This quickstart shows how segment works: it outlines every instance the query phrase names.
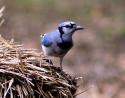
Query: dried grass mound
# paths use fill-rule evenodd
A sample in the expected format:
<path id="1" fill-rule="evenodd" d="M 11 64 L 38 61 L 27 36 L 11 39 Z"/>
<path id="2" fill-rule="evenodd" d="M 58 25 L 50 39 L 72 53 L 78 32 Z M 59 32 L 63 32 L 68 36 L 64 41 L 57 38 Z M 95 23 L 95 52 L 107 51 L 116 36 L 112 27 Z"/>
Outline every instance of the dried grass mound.
<path id="1" fill-rule="evenodd" d="M 48 59 L 41 55 L 43 54 L 36 51 L 38 50 L 32 49 L 24 49 L 23 45 L 20 45 L 20 44 L 13 41 L 14 40 L 8 41 L 4 39 L 5 38 L 0 37 L 0 98 L 74 98 L 74 95 L 76 91 L 77 86 L 76 85 L 76 79 L 73 77 L 72 77 L 61 70 L 57 67 L 51 66 L 47 63 L 45 59 Z"/>

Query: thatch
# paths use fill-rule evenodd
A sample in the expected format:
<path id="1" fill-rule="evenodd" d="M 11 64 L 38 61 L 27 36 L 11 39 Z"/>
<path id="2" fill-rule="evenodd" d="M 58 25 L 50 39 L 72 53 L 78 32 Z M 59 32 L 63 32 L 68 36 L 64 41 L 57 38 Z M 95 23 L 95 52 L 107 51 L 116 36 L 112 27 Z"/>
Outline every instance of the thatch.
<path id="1" fill-rule="evenodd" d="M 58 67 L 51 66 L 50 64 L 46 62 L 47 58 L 41 53 L 40 53 L 35 49 L 25 49 L 22 45 L 18 43 L 13 41 L 14 40 L 8 41 L 4 39 L 5 38 L 0 37 L 0 98 L 74 98 L 74 94 L 75 94 L 77 86 L 76 83 L 76 79 L 67 74 Z"/>

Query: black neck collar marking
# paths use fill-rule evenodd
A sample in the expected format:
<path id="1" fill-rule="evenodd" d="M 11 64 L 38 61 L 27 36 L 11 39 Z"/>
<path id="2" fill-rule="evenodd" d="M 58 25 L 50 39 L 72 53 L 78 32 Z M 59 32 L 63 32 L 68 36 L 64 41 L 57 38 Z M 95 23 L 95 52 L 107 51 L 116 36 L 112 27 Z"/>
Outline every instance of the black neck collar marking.
<path id="1" fill-rule="evenodd" d="M 64 34 L 63 27 L 59 27 L 58 29 L 60 33 L 60 37 L 62 40 L 63 42 L 62 35 Z"/>

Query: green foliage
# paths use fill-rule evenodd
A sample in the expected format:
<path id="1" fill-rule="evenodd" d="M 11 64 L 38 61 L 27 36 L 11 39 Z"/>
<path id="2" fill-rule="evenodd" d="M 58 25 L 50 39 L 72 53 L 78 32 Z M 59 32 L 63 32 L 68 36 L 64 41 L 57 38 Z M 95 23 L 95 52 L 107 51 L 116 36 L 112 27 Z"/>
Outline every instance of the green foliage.
<path id="1" fill-rule="evenodd" d="M 125 39 L 125 27 L 123 27 L 120 32 L 121 32 L 121 37 L 122 35 Z"/>
<path id="2" fill-rule="evenodd" d="M 19 12 L 18 7 L 20 8 L 23 13 L 22 14 L 29 16 L 30 16 L 29 18 L 32 23 L 33 20 L 33 25 L 36 18 L 38 20 L 36 24 L 39 24 L 39 19 L 42 20 L 43 23 L 46 23 L 46 21 L 52 21 L 54 22 L 59 20 L 60 21 L 63 19 L 68 19 L 80 21 L 83 23 L 86 23 L 93 26 L 92 28 L 96 30 L 96 32 L 101 32 L 102 37 L 109 38 L 107 39 L 112 39 L 112 36 L 116 36 L 120 34 L 122 35 L 120 36 L 125 36 L 125 30 L 123 26 L 119 24 L 123 24 L 124 23 L 125 13 L 124 5 L 125 1 L 121 0 L 93 0 L 93 2 L 90 0 L 78 0 L 80 1 L 72 0 L 63 0 L 64 1 L 58 0 L 13 0 L 13 2 L 15 3 L 11 4 L 13 9 L 11 9 L 16 11 L 14 12 Z M 101 25 L 102 25 L 102 27 L 98 26 Z M 106 26 L 105 24 L 106 22 Z M 97 25 L 98 24 L 100 25 Z"/>

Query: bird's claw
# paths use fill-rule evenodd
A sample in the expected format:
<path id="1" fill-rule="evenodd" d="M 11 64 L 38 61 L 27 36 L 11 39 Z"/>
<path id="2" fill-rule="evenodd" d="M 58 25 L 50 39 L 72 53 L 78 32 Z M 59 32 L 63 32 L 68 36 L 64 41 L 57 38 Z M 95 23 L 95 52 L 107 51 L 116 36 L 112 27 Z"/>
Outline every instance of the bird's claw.
<path id="1" fill-rule="evenodd" d="M 53 65 L 53 63 L 51 59 L 42 59 L 44 60 L 51 65 Z"/>

